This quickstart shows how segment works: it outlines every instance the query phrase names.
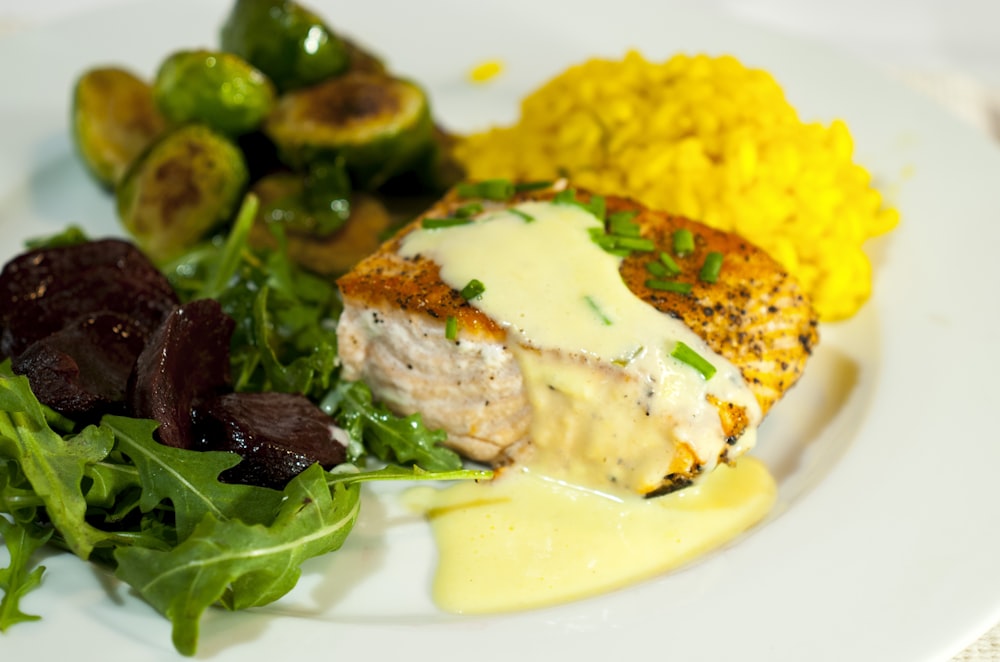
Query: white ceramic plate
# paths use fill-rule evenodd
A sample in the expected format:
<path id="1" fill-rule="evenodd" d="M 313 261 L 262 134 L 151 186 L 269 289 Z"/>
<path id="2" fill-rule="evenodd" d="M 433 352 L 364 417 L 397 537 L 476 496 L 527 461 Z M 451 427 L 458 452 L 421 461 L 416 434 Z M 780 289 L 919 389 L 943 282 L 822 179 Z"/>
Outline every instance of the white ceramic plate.
<path id="1" fill-rule="evenodd" d="M 780 482 L 780 505 L 766 522 L 730 546 L 666 577 L 568 606 L 497 617 L 456 617 L 436 611 L 428 596 L 435 552 L 426 526 L 395 508 L 391 493 L 368 494 L 362 520 L 343 551 L 309 563 L 295 592 L 270 608 L 236 614 L 212 612 L 204 622 L 199 656 L 219 660 L 293 659 L 302 656 L 407 660 L 632 659 L 782 661 L 945 660 L 1000 619 L 1000 533 L 998 527 L 1000 444 L 995 437 L 1000 309 L 994 295 L 994 257 L 1000 244 L 1000 153 L 940 110 L 861 66 L 822 49 L 674 6 L 633 1 L 464 3 L 457 0 L 374 0 L 364 3 L 315 2 L 330 23 L 381 51 L 396 69 L 428 85 L 439 117 L 454 130 L 469 130 L 515 118 L 518 97 L 567 65 L 593 55 L 620 56 L 631 46 L 658 60 L 678 51 L 729 52 L 773 72 L 806 119 L 846 118 L 856 137 L 857 156 L 901 210 L 904 223 L 889 238 L 871 245 L 877 264 L 876 296 L 851 323 L 821 328 L 823 339 L 805 378 L 765 423 L 758 452 Z M 91 65 L 120 62 L 149 77 L 162 57 L 178 47 L 213 46 L 226 5 L 221 0 L 130 6 L 0 40 L 0 251 L 5 259 L 19 249 L 22 239 L 79 223 L 96 235 L 118 232 L 110 199 L 93 185 L 75 159 L 66 133 L 70 88 L 79 71 Z M 173 659 L 168 623 L 107 575 L 67 555 L 52 554 L 42 589 L 30 595 L 22 606 L 44 620 L 15 627 L 0 638 L 3 659 L 53 659 L 86 651 L 106 659 Z M 486 86 L 471 86 L 464 76 L 470 65 L 497 56 L 507 63 L 505 76 Z"/>

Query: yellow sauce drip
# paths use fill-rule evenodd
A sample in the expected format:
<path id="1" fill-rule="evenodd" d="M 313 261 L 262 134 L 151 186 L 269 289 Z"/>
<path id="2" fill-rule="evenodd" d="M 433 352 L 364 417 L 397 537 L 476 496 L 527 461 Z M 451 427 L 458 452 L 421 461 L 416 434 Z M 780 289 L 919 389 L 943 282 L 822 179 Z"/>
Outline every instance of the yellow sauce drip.
<path id="1" fill-rule="evenodd" d="M 444 610 L 457 613 L 496 613 L 558 604 L 619 588 L 670 570 L 733 539 L 763 518 L 775 501 L 776 485 L 764 465 L 754 458 L 744 457 L 733 467 L 723 465 L 690 488 L 651 500 L 633 496 L 618 498 L 561 484 L 527 471 L 510 471 L 489 484 L 462 483 L 442 490 L 420 487 L 406 492 L 406 503 L 429 518 L 440 554 L 433 590 L 435 602 Z"/>

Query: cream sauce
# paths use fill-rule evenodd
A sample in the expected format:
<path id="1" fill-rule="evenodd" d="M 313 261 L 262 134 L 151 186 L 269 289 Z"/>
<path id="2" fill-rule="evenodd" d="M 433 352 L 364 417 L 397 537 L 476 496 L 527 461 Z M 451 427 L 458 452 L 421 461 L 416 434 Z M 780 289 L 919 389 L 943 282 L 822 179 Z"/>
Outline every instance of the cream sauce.
<path id="1" fill-rule="evenodd" d="M 745 407 L 752 431 L 741 440 L 740 450 L 752 445 L 753 429 L 760 418 L 760 408 L 738 370 L 686 326 L 633 295 L 618 273 L 621 259 L 604 251 L 591 240 L 589 229 L 601 227 L 601 221 L 576 205 L 530 202 L 515 206 L 520 215 L 505 209 L 483 213 L 471 224 L 439 229 L 419 229 L 405 236 L 399 253 L 405 256 L 421 255 L 438 263 L 442 280 L 459 291 L 474 278 L 485 284 L 485 292 L 470 302 L 507 329 L 533 409 L 531 439 L 534 455 L 529 462 L 541 473 L 601 489 L 647 492 L 659 485 L 680 448 L 690 449 L 699 465 L 710 470 L 727 444 L 717 409 L 705 399 L 707 395 Z M 718 372 L 707 381 L 693 368 L 669 355 L 682 341 L 714 365 Z"/>
<path id="2" fill-rule="evenodd" d="M 495 613 L 557 604 L 613 590 L 669 570 L 723 545 L 762 519 L 774 503 L 776 487 L 765 467 L 753 457 L 743 457 L 732 467 L 722 465 L 692 487 L 655 499 L 643 499 L 635 495 L 618 499 L 550 480 L 529 471 L 510 471 L 488 484 L 463 483 L 441 490 L 424 486 L 406 492 L 406 504 L 429 517 L 439 551 L 439 564 L 432 588 L 435 601 L 442 609 L 457 613 Z"/>

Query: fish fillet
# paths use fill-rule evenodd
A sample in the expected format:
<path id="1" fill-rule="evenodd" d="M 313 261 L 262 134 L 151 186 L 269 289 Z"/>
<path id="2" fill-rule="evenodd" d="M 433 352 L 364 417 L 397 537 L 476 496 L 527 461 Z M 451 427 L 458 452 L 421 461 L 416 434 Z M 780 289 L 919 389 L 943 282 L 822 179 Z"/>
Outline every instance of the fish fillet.
<path id="1" fill-rule="evenodd" d="M 528 461 L 533 456 L 532 422 L 548 414 L 542 401 L 531 402 L 510 333 L 503 324 L 483 313 L 442 280 L 439 265 L 424 256 L 404 257 L 399 249 L 405 236 L 421 227 L 421 219 L 445 217 L 469 202 L 452 191 L 338 281 L 345 307 L 338 326 L 339 350 L 345 379 L 367 381 L 376 397 L 398 414 L 421 413 L 427 425 L 446 430 L 448 445 L 473 460 L 499 466 Z M 642 236 L 654 241 L 659 250 L 669 250 L 674 230 L 690 229 L 696 238 L 694 253 L 678 260 L 686 271 L 696 270 L 710 250 L 724 253 L 724 267 L 716 283 L 693 281 L 688 295 L 647 288 L 649 253 L 634 253 L 622 261 L 619 274 L 633 294 L 665 314 L 680 320 L 739 370 L 764 414 L 797 381 L 818 338 L 816 314 L 798 284 L 767 254 L 735 234 L 714 230 L 688 219 L 646 209 L 628 199 L 607 197 L 607 212 L 633 211 Z M 652 478 L 630 487 L 649 496 L 685 486 L 704 469 L 734 458 L 753 443 L 740 443 L 749 423 L 746 409 L 730 402 L 714 401 L 727 441 L 707 455 L 664 434 L 667 459 Z M 618 366 L 569 355 L 555 358 L 599 373 L 611 392 L 628 381 Z M 487 210 L 511 206 L 522 202 L 550 200 L 566 183 L 560 182 L 549 189 L 520 193 L 505 202 L 483 202 Z M 454 317 L 462 330 L 461 337 L 449 341 L 444 331 L 447 318 Z M 577 199 L 587 201 L 591 194 L 577 190 Z M 606 462 L 610 451 L 599 449 L 601 455 Z M 529 351 L 552 352 L 557 350 L 533 348 Z"/>

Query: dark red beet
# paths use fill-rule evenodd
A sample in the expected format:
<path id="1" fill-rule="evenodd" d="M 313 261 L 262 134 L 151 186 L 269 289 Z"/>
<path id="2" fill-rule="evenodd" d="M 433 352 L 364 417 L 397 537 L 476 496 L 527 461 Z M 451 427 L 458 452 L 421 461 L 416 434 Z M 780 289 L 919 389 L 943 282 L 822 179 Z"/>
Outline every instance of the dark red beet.
<path id="1" fill-rule="evenodd" d="M 129 387 L 128 401 L 135 416 L 154 419 L 161 425 L 158 429 L 159 440 L 166 445 L 181 448 L 193 448 L 191 412 L 195 405 L 231 389 L 229 351 L 230 340 L 235 324 L 234 320 L 223 312 L 217 301 L 203 298 L 175 308 L 151 337 L 146 347 L 138 357 Z"/>
<path id="2" fill-rule="evenodd" d="M 137 357 L 145 346 L 146 332 L 139 324 L 120 314 L 105 312 L 78 318 L 59 330 L 32 344 L 12 360 L 13 372 L 28 376 L 32 390 L 41 402 L 68 416 L 82 418 L 96 418 L 105 413 L 124 413 L 124 402 L 128 381 Z"/>
<path id="3" fill-rule="evenodd" d="M 346 447 L 333 438 L 334 421 L 304 396 L 273 392 L 260 393 L 234 393 L 223 395 L 205 403 L 195 411 L 196 433 L 207 450 L 222 450 L 234 452 L 243 458 L 242 462 L 222 475 L 225 481 L 265 486 L 280 489 L 290 480 L 312 464 L 317 462 L 328 469 L 346 460 Z"/>
<path id="4" fill-rule="evenodd" d="M 12 259 L 0 273 L 0 357 L 17 355 L 34 342 L 60 329 L 71 320 L 100 311 L 116 312 L 127 316 L 151 333 L 165 316 L 179 301 L 168 281 L 140 251 L 127 242 L 111 239 L 71 246 L 31 251 Z"/>

